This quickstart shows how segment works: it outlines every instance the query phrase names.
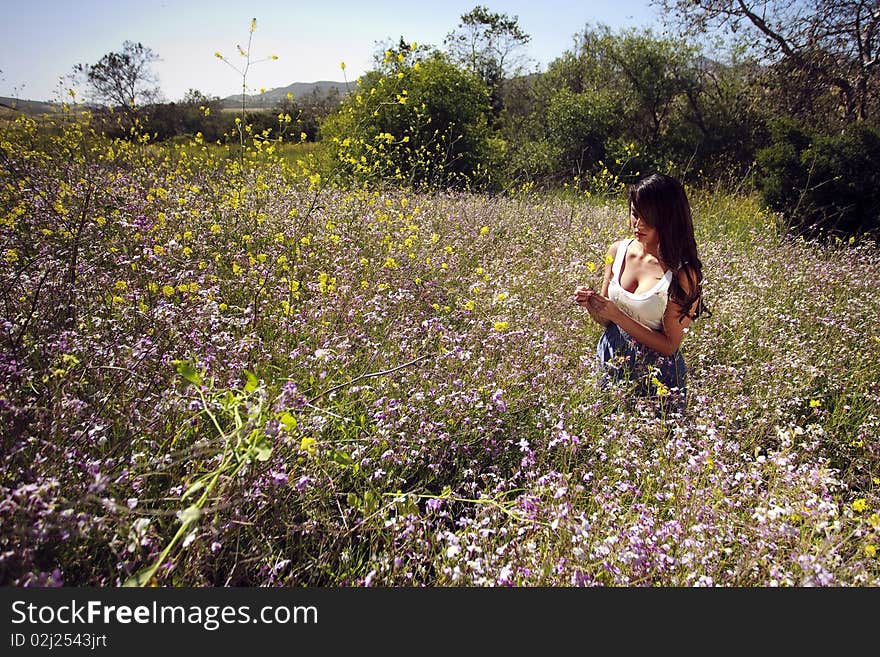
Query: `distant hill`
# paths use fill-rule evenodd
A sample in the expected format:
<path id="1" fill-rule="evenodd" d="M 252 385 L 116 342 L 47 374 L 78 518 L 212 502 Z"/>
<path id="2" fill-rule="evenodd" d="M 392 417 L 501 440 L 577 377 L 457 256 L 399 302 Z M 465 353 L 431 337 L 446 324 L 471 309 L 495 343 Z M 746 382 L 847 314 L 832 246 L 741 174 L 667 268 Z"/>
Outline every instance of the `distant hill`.
<path id="1" fill-rule="evenodd" d="M 333 92 L 334 88 L 338 93 L 340 98 L 345 97 L 354 86 L 354 82 L 319 81 L 310 83 L 296 82 L 284 87 L 280 87 L 269 90 L 261 94 L 250 94 L 245 96 L 246 107 L 257 109 L 264 107 L 273 107 L 285 101 L 288 93 L 292 93 L 294 101 L 300 101 L 315 94 L 322 98 Z M 220 99 L 223 107 L 232 109 L 241 107 L 242 97 L 240 93 Z"/>
<path id="2" fill-rule="evenodd" d="M 292 93 L 294 101 L 303 101 L 316 95 L 320 98 L 324 98 L 335 90 L 342 99 L 355 87 L 355 82 L 318 81 L 316 82 L 295 82 L 285 87 L 281 87 L 269 90 L 261 94 L 250 94 L 246 96 L 246 104 L 248 108 L 257 109 L 274 107 L 284 102 L 287 98 L 288 92 Z M 32 115 L 56 112 L 61 106 L 55 103 L 20 99 L 0 96 L 0 116 L 21 113 Z M 241 107 L 241 94 L 229 96 L 221 99 L 222 107 L 230 109 L 236 109 Z"/>
<path id="3" fill-rule="evenodd" d="M 7 97 L 0 97 L 0 109 L 2 109 L 4 114 L 9 114 L 18 112 L 30 115 L 36 115 L 46 113 L 51 113 L 58 110 L 60 106 L 54 103 L 37 101 L 25 100 Z"/>

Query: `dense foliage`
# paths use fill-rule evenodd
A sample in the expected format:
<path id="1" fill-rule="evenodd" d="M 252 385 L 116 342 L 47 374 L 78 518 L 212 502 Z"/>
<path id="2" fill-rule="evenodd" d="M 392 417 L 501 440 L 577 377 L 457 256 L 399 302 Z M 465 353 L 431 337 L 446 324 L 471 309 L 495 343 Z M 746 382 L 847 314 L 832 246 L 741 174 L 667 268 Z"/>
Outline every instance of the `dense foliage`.
<path id="1" fill-rule="evenodd" d="M 758 185 L 769 206 L 783 214 L 792 229 L 812 235 L 823 234 L 851 235 L 880 230 L 880 131 L 864 123 L 852 123 L 835 135 L 823 134 L 789 119 L 781 119 L 772 124 L 770 145 L 756 153 L 759 167 Z"/>
<path id="2" fill-rule="evenodd" d="M 488 122 L 490 109 L 488 89 L 478 77 L 451 63 L 439 52 L 420 58 L 417 47 L 404 44 L 399 50 L 386 50 L 383 66 L 358 80 L 358 89 L 346 98 L 339 112 L 322 123 L 322 138 L 345 174 L 359 182 L 392 181 L 412 187 L 444 188 L 488 184 L 493 169 L 492 152 Z"/>

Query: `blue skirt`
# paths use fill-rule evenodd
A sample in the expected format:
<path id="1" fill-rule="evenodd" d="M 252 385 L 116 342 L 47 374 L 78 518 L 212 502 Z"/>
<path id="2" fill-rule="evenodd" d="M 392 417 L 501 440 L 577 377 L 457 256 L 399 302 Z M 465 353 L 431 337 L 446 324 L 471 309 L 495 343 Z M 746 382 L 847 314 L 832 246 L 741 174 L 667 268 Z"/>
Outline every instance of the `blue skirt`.
<path id="1" fill-rule="evenodd" d="M 666 356 L 639 343 L 622 329 L 610 322 L 601 336 L 597 346 L 597 355 L 605 385 L 614 382 L 628 382 L 633 386 L 634 394 L 640 397 L 656 397 L 663 401 L 667 401 L 673 410 L 683 411 L 686 405 L 686 364 L 679 349 L 671 356 Z"/>

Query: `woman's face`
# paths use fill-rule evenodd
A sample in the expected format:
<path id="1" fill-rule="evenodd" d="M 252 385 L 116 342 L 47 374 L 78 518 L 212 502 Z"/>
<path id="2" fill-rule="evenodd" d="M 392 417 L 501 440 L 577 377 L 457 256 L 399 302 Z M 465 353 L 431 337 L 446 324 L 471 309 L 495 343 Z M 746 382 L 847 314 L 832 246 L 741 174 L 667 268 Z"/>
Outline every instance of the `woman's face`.
<path id="1" fill-rule="evenodd" d="M 655 244 L 658 240 L 658 235 L 656 229 L 648 225 L 640 216 L 633 205 L 630 205 L 630 220 L 633 232 L 637 240 L 643 244 Z"/>

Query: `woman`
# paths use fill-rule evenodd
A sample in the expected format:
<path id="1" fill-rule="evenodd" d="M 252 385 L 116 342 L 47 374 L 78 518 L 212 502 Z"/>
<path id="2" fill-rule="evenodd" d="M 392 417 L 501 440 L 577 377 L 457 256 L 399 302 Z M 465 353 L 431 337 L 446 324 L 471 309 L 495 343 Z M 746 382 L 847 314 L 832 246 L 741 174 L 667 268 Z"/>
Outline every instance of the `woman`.
<path id="1" fill-rule="evenodd" d="M 683 411 L 686 404 L 686 366 L 679 348 L 689 324 L 707 310 L 702 299 L 702 265 L 698 256 L 690 207 L 684 188 L 676 179 L 666 175 L 654 174 L 629 187 L 628 196 L 633 237 L 613 243 L 608 249 L 601 294 L 585 286 L 576 287 L 576 302 L 587 309 L 593 320 L 605 327 L 597 347 L 597 355 L 605 373 L 611 380 L 631 380 L 638 396 L 657 396 L 669 403 L 670 410 Z"/>

